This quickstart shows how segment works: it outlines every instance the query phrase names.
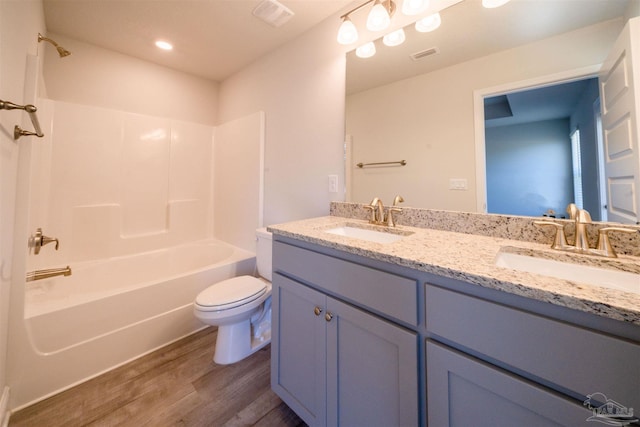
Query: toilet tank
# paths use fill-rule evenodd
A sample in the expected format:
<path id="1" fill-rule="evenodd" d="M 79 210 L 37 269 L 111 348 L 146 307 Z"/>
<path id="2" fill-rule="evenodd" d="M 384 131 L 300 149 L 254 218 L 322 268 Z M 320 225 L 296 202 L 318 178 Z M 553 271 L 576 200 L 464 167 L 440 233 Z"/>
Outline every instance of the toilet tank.
<path id="1" fill-rule="evenodd" d="M 258 274 L 269 281 L 272 282 L 272 233 L 268 232 L 265 228 L 258 228 L 256 232 L 257 241 L 256 246 L 256 258 Z"/>

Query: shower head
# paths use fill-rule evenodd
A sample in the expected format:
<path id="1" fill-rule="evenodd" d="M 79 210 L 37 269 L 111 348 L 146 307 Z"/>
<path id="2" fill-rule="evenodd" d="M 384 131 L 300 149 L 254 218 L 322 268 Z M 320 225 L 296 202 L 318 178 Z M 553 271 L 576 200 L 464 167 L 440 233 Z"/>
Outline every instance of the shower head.
<path id="1" fill-rule="evenodd" d="M 60 46 L 57 46 L 56 48 L 61 58 L 66 56 L 71 55 L 71 52 L 70 52 L 64 48 Z"/>
<path id="2" fill-rule="evenodd" d="M 61 46 L 59 46 L 56 42 L 49 38 L 42 36 L 39 32 L 38 34 L 38 42 L 45 41 L 46 41 L 50 43 L 57 49 L 58 53 L 61 58 L 67 56 L 71 54 L 71 52 L 70 52 Z"/>

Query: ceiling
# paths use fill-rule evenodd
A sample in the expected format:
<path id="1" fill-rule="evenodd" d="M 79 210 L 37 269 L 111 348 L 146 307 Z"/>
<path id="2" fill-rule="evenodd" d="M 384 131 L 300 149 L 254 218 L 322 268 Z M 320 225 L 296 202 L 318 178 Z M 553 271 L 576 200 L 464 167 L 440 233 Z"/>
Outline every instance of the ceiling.
<path id="1" fill-rule="evenodd" d="M 296 14 L 280 28 L 275 28 L 253 16 L 252 11 L 262 0 L 43 0 L 47 31 L 59 34 L 212 80 L 221 81 L 313 27 L 323 20 L 360 3 L 352 0 L 278 0 Z M 442 26 L 432 33 L 417 33 L 412 26 L 407 27 L 407 41 L 401 46 L 389 48 L 377 42 L 378 55 L 365 60 L 348 53 L 347 92 L 352 93 L 382 84 L 423 73 L 605 20 L 622 16 L 629 2 L 638 0 L 513 0 L 498 9 L 484 9 L 479 0 L 464 0 L 442 12 Z M 409 54 L 436 46 L 440 52 L 418 61 L 410 60 Z M 152 44 L 158 37 L 173 42 L 174 50 L 166 53 Z M 446 0 L 430 0 L 436 4 Z M 334 36 L 327 43 L 336 43 Z M 340 23 L 336 18 L 336 32 Z M 367 13 L 359 10 L 355 15 Z"/>
<path id="2" fill-rule="evenodd" d="M 418 33 L 412 25 L 405 27 L 407 40 L 402 45 L 395 47 L 384 46 L 380 40 L 376 41 L 377 55 L 367 59 L 357 58 L 353 51 L 347 54 L 347 93 L 349 94 L 432 71 L 500 51 L 604 21 L 623 16 L 630 1 L 636 2 L 640 0 L 512 0 L 504 6 L 494 9 L 483 9 L 480 0 L 464 0 L 441 12 L 442 24 L 438 29 L 430 33 Z M 410 58 L 409 54 L 436 47 L 440 53 L 415 61 Z"/>
<path id="3" fill-rule="evenodd" d="M 584 79 L 576 81 L 533 89 L 515 92 L 485 99 L 485 124 L 486 128 L 564 118 L 568 119 L 575 111 L 590 81 L 595 79 Z"/>
<path id="4" fill-rule="evenodd" d="M 300 35 L 328 17 L 350 4 L 354 0 L 278 0 L 294 13 L 293 17 L 281 27 L 276 28 L 253 16 L 252 11 L 262 0 L 44 0 L 45 20 L 47 31 L 59 34 L 175 69 L 216 81 L 221 81 L 261 57 Z M 154 46 L 154 41 L 160 38 L 169 41 L 175 46 L 172 52 L 162 51 Z M 336 30 L 340 23 L 336 19 Z"/>

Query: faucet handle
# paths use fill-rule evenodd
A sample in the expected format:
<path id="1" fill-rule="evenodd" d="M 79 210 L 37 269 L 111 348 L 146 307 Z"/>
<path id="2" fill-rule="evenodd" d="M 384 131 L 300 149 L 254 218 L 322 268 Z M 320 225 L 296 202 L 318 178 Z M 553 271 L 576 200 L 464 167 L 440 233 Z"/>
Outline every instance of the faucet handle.
<path id="1" fill-rule="evenodd" d="M 396 225 L 393 213 L 396 212 L 400 213 L 403 210 L 399 207 L 393 206 L 388 208 L 387 219 L 387 226 L 390 227 L 395 227 Z"/>
<path id="2" fill-rule="evenodd" d="M 36 232 L 29 239 L 28 245 L 30 248 L 34 248 L 34 254 L 38 255 L 43 245 L 55 242 L 55 250 L 59 250 L 59 240 L 56 238 L 52 238 L 44 235 L 41 228 L 37 228 Z"/>
<path id="3" fill-rule="evenodd" d="M 396 195 L 393 202 L 393 206 L 389 207 L 386 220 L 387 226 L 391 227 L 395 227 L 396 223 L 395 222 L 393 213 L 396 212 L 402 212 L 402 208 L 398 207 L 397 205 L 402 202 L 404 202 L 404 200 L 401 195 Z"/>
<path id="4" fill-rule="evenodd" d="M 604 227 L 599 229 L 598 236 L 598 241 L 596 250 L 602 254 L 602 255 L 615 258 L 617 255 L 613 247 L 610 243 L 609 236 L 609 232 L 621 232 L 631 234 L 638 232 L 637 230 L 629 229 L 618 227 Z"/>
<path id="5" fill-rule="evenodd" d="M 556 228 L 556 232 L 555 236 L 554 241 L 551 247 L 553 249 L 566 249 L 570 247 L 567 242 L 566 237 L 564 230 L 564 225 L 555 222 L 549 221 L 534 221 L 533 223 L 538 226 L 551 226 Z"/>
<path id="6" fill-rule="evenodd" d="M 375 223 L 376 219 L 376 215 L 375 208 L 373 205 L 363 205 L 364 209 L 369 210 L 371 211 L 371 215 L 369 221 L 371 223 Z"/>

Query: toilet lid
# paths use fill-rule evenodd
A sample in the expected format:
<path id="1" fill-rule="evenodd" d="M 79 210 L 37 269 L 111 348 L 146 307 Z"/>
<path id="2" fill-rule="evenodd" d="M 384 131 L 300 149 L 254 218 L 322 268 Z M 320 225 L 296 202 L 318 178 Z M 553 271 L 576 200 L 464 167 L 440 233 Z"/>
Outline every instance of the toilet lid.
<path id="1" fill-rule="evenodd" d="M 266 292 L 267 287 L 264 282 L 255 277 L 249 276 L 239 276 L 214 284 L 203 291 L 196 297 L 196 303 L 205 309 L 214 310 L 220 310 L 233 308 L 250 302 L 258 298 Z"/>

